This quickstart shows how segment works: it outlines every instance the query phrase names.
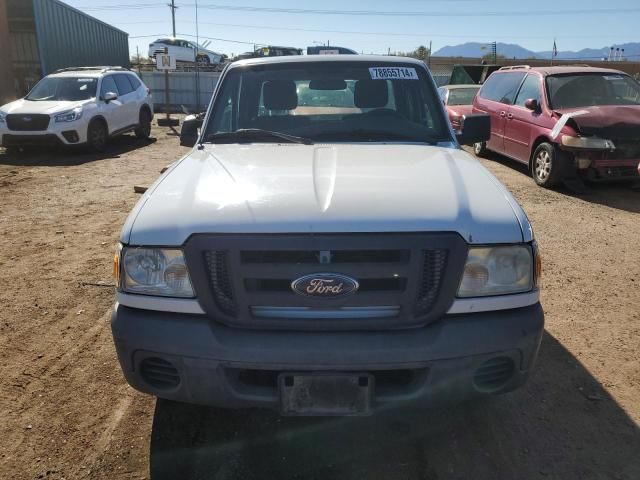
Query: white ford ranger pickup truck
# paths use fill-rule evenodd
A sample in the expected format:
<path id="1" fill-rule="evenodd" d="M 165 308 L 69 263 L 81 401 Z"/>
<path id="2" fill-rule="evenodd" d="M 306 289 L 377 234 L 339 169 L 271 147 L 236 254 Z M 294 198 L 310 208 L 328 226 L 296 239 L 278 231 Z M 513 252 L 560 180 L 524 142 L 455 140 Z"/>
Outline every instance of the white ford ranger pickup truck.
<path id="1" fill-rule="evenodd" d="M 540 261 L 530 222 L 509 191 L 460 145 L 487 140 L 490 129 L 488 116 L 466 116 L 459 132 L 451 129 L 431 75 L 423 62 L 406 58 L 359 56 L 297 56 L 244 60 L 229 65 L 222 74 L 205 117 L 185 120 L 180 142 L 194 147 L 145 193 L 126 221 L 115 258 L 117 297 L 112 318 L 112 332 L 121 368 L 129 384 L 143 392 L 171 400 L 231 408 L 263 407 L 277 410 L 284 415 L 366 415 L 385 405 L 433 406 L 510 391 L 524 384 L 533 367 L 543 331 L 544 317 L 539 298 Z"/>

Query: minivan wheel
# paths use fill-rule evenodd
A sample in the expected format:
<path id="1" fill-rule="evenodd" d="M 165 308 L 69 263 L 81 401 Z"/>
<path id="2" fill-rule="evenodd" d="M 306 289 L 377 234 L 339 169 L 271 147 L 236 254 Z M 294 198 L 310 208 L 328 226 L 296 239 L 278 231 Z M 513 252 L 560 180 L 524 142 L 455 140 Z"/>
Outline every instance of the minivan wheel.
<path id="1" fill-rule="evenodd" d="M 135 130 L 135 136 L 139 139 L 149 139 L 151 132 L 151 115 L 146 111 L 140 112 L 140 122 L 139 126 Z"/>
<path id="2" fill-rule="evenodd" d="M 473 150 L 475 155 L 479 157 L 483 157 L 486 156 L 487 151 L 486 144 L 485 142 L 477 142 L 473 144 Z"/>
<path id="3" fill-rule="evenodd" d="M 89 126 L 87 136 L 87 143 L 91 150 L 98 153 L 102 152 L 106 149 L 108 141 L 108 133 L 106 125 L 101 121 L 93 121 Z"/>
<path id="4" fill-rule="evenodd" d="M 540 186 L 547 188 L 553 187 L 558 184 L 561 178 L 560 154 L 554 146 L 546 142 L 539 145 L 534 152 L 531 169 L 532 176 L 535 182 Z"/>

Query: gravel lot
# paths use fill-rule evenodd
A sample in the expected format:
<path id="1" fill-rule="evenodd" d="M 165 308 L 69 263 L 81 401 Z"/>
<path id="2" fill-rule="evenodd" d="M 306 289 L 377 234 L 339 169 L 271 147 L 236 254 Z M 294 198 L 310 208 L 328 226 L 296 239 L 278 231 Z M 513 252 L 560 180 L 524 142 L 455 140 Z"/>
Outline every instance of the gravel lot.
<path id="1" fill-rule="evenodd" d="M 624 186 L 597 186 L 590 194 L 576 197 L 565 191 L 540 190 L 520 167 L 501 159 L 482 160 L 515 195 L 531 219 L 544 255 L 543 302 L 548 321 L 536 372 L 525 389 L 495 399 L 444 410 L 423 412 L 387 411 L 366 419 L 283 419 L 267 412 L 231 412 L 172 404 L 137 393 L 124 383 L 116 359 L 108 323 L 114 290 L 110 287 L 112 254 L 123 220 L 138 198 L 132 186 L 151 184 L 162 167 L 186 153 L 170 130 L 154 128 L 155 141 L 147 145 L 128 136 L 118 139 L 104 156 L 76 152 L 32 153 L 16 158 L 0 154 L 0 478 L 51 479 L 205 478 L 220 479 L 639 479 L 640 470 L 640 194 Z"/>

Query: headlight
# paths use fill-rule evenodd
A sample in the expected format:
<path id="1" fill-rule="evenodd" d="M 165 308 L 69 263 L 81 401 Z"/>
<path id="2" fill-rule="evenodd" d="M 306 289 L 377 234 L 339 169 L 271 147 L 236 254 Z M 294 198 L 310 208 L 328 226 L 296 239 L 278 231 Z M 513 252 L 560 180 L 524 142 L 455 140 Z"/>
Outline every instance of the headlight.
<path id="1" fill-rule="evenodd" d="M 130 293 L 171 297 L 192 298 L 194 294 L 183 252 L 179 249 L 168 249 L 133 247 L 124 247 L 119 257 L 119 263 L 115 268 L 119 269 L 120 273 L 119 285 L 122 291 Z"/>
<path id="2" fill-rule="evenodd" d="M 532 291 L 535 285 L 534 262 L 532 249 L 531 245 L 516 245 L 512 246 L 482 247 L 470 247 L 463 275 L 458 292 L 457 297 L 472 297 L 498 295 Z"/>
<path id="3" fill-rule="evenodd" d="M 6 116 L 7 114 L 3 112 L 0 112 L 0 123 L 5 123 L 6 121 Z"/>
<path id="4" fill-rule="evenodd" d="M 55 122 L 57 123 L 68 122 L 72 122 L 78 120 L 82 117 L 82 108 L 80 107 L 75 108 L 75 109 L 55 115 Z"/>
<path id="5" fill-rule="evenodd" d="M 610 140 L 594 137 L 576 137 L 569 135 L 562 135 L 562 145 L 571 148 L 598 150 L 615 150 L 615 144 Z"/>

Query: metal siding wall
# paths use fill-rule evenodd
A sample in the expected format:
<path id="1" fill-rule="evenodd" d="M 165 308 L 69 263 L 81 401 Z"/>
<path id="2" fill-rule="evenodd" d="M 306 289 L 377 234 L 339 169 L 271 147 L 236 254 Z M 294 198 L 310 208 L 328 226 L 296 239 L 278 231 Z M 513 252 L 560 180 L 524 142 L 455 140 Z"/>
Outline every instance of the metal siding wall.
<path id="1" fill-rule="evenodd" d="M 196 111 L 196 76 L 195 72 L 170 72 L 170 92 L 171 110 L 175 112 L 182 111 L 183 105 L 190 113 Z M 165 77 L 164 72 L 156 71 L 143 71 L 138 74 L 143 81 L 152 91 L 154 106 L 158 111 L 164 111 L 165 107 Z M 200 110 L 205 111 L 208 106 L 215 88 L 220 76 L 220 72 L 200 72 Z"/>
<path id="2" fill-rule="evenodd" d="M 77 10 L 57 0 L 33 0 L 34 6 L 34 14 L 38 27 L 38 40 L 41 54 L 43 58 L 43 68 L 46 68 L 45 74 L 60 68 L 79 66 L 89 66 L 108 65 L 129 67 L 129 57 L 128 34 L 112 27 Z"/>

